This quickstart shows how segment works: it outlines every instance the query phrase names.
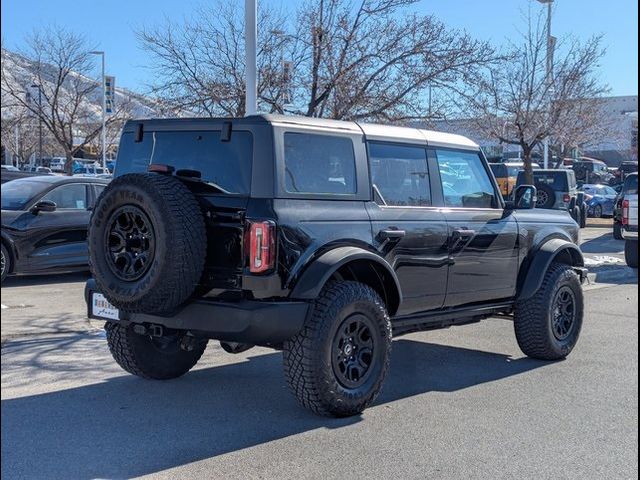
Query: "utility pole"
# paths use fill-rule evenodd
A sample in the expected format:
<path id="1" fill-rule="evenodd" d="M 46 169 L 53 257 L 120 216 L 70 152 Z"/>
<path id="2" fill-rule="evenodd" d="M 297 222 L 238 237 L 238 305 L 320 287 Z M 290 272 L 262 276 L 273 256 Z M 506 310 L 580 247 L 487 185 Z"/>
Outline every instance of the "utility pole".
<path id="1" fill-rule="evenodd" d="M 106 160 L 106 88 L 105 65 L 105 51 L 91 51 L 90 54 L 99 55 L 101 56 L 101 67 L 102 89 L 102 119 L 101 117 L 102 125 L 101 131 L 102 137 L 102 164 L 103 168 L 107 169 Z"/>
<path id="2" fill-rule="evenodd" d="M 246 61 L 246 91 L 245 110 L 247 116 L 257 114 L 257 0 L 245 0 L 245 39 Z"/>

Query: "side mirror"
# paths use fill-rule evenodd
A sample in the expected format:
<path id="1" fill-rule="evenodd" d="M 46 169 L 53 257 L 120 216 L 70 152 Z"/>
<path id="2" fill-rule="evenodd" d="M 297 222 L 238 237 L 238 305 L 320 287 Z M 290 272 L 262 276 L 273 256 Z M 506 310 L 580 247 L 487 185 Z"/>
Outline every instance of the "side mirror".
<path id="1" fill-rule="evenodd" d="M 55 202 L 48 200 L 43 200 L 38 202 L 30 209 L 31 213 L 36 214 L 43 212 L 53 212 L 58 208 Z"/>
<path id="2" fill-rule="evenodd" d="M 520 185 L 515 189 L 513 197 L 513 208 L 520 210 L 531 209 L 535 208 L 537 200 L 537 190 L 535 186 L 531 185 Z"/>

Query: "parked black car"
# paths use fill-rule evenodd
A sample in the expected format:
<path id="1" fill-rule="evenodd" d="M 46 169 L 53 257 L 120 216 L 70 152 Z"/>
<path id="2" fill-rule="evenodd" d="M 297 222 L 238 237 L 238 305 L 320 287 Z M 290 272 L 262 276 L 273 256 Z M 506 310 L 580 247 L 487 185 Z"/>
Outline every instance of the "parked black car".
<path id="1" fill-rule="evenodd" d="M 2 185 L 1 190 L 2 221 L 1 234 L 1 274 L 2 282 L 8 274 L 25 274 L 63 272 L 87 269 L 88 262 L 87 241 L 87 233 L 90 216 L 95 200 L 108 184 L 106 180 L 87 178 L 76 178 L 60 176 L 36 176 L 13 180 Z"/>
<path id="2" fill-rule="evenodd" d="M 107 343 L 114 358 L 124 370 L 144 378 L 167 379 L 183 375 L 197 363 L 210 339 L 220 340 L 224 349 L 235 354 L 257 344 L 283 350 L 285 376 L 301 404 L 321 415 L 354 416 L 375 401 L 389 367 L 392 336 L 474 322 L 498 313 L 513 316 L 516 337 L 522 350 L 531 357 L 550 360 L 566 358 L 578 341 L 583 315 L 584 260 L 577 243 L 579 228 L 566 210 L 534 210 L 535 186 L 519 186 L 512 202 L 505 203 L 480 147 L 464 137 L 414 129 L 282 116 L 256 116 L 239 119 L 195 119 L 131 121 L 124 126 L 114 179 L 99 199 L 92 217 L 89 236 L 92 278 L 85 286 L 89 317 L 106 320 Z"/>

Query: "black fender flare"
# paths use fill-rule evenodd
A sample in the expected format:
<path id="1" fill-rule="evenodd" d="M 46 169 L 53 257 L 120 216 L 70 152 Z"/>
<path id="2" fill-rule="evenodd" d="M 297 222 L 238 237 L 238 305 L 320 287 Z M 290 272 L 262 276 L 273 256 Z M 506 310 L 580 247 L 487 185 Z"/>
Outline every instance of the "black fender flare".
<path id="1" fill-rule="evenodd" d="M 388 305 L 390 315 L 395 315 L 402 301 L 402 293 L 397 276 L 391 265 L 378 255 L 359 247 L 349 246 L 335 248 L 319 256 L 305 269 L 297 280 L 290 295 L 292 299 L 312 300 L 316 299 L 326 283 L 340 268 L 353 262 L 360 261 L 370 262 L 377 267 L 382 269 L 391 281 L 387 288 L 393 288 L 392 295 L 394 299 L 391 305 Z"/>
<path id="2" fill-rule="evenodd" d="M 536 293 L 541 286 L 546 272 L 550 265 L 555 261 L 575 267 L 580 270 L 581 278 L 587 274 L 584 268 L 584 258 L 582 253 L 578 246 L 567 240 L 558 238 L 554 238 L 545 242 L 534 254 L 528 268 L 517 297 L 518 301 L 529 299 Z"/>

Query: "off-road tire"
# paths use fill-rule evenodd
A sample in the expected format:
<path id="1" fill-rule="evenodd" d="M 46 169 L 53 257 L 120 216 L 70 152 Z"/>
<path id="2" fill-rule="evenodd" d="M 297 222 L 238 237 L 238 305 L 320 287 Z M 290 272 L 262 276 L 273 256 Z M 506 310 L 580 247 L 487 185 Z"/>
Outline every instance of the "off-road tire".
<path id="1" fill-rule="evenodd" d="M 613 229 L 613 238 L 617 240 L 624 240 L 623 236 L 622 235 L 622 226 L 620 222 L 614 220 Z"/>
<path id="2" fill-rule="evenodd" d="M 176 378 L 182 376 L 194 367 L 206 349 L 207 343 L 205 339 L 198 341 L 191 351 L 183 350 L 176 344 L 171 349 L 164 351 L 156 346 L 152 337 L 135 333 L 131 326 L 126 327 L 117 323 L 108 322 L 105 327 L 109 349 L 116 362 L 127 372 L 146 379 L 165 380 Z"/>
<path id="3" fill-rule="evenodd" d="M 12 267 L 11 260 L 12 260 L 10 255 L 4 244 L 0 244 L 1 248 L 2 262 L 3 263 L 2 268 L 1 274 L 0 283 L 3 283 L 7 276 L 11 271 Z"/>
<path id="4" fill-rule="evenodd" d="M 89 265 L 99 291 L 115 306 L 122 310 L 135 313 L 160 313 L 170 311 L 190 298 L 201 278 L 205 262 L 207 242 L 204 219 L 199 204 L 194 196 L 181 181 L 171 176 L 156 174 L 127 174 L 113 180 L 100 197 L 91 218 L 89 233 Z M 113 217 L 117 212 L 130 207 L 136 208 L 145 215 L 151 228 L 154 245 L 152 259 L 142 277 L 130 280 L 118 276 L 109 257 L 109 232 L 114 222 Z"/>
<path id="5" fill-rule="evenodd" d="M 638 240 L 625 240 L 625 259 L 628 266 L 632 268 L 638 268 Z"/>
<path id="6" fill-rule="evenodd" d="M 514 324 L 517 342 L 523 353 L 530 357 L 543 360 L 557 360 L 562 359 L 569 355 L 577 343 L 583 322 L 584 306 L 583 293 L 579 278 L 570 266 L 562 264 L 553 263 L 546 272 L 541 286 L 532 298 L 520 301 L 515 305 Z M 575 298 L 575 320 L 567 338 L 560 340 L 554 335 L 552 327 L 553 317 L 552 307 L 557 293 L 562 287 L 567 287 L 572 291 Z"/>
<path id="7" fill-rule="evenodd" d="M 329 416 L 345 417 L 358 414 L 373 403 L 380 391 L 389 367 L 392 335 L 390 320 L 384 304 L 378 294 L 371 288 L 358 282 L 346 281 L 328 283 L 315 301 L 300 333 L 286 342 L 283 347 L 285 376 L 292 391 L 302 405 L 317 414 Z M 335 338 L 338 328 L 348 319 L 358 314 L 363 314 L 371 319 L 376 328 L 375 332 L 378 343 L 374 352 L 375 362 L 371 364 L 372 370 L 362 385 L 357 388 L 345 388 L 334 371 L 332 359 Z"/>
<path id="8" fill-rule="evenodd" d="M 555 197 L 555 193 L 553 189 L 545 184 L 539 183 L 535 185 L 538 192 L 543 192 L 547 195 L 547 199 L 544 203 L 536 202 L 536 208 L 540 208 L 547 209 L 553 208 L 556 200 Z"/>

